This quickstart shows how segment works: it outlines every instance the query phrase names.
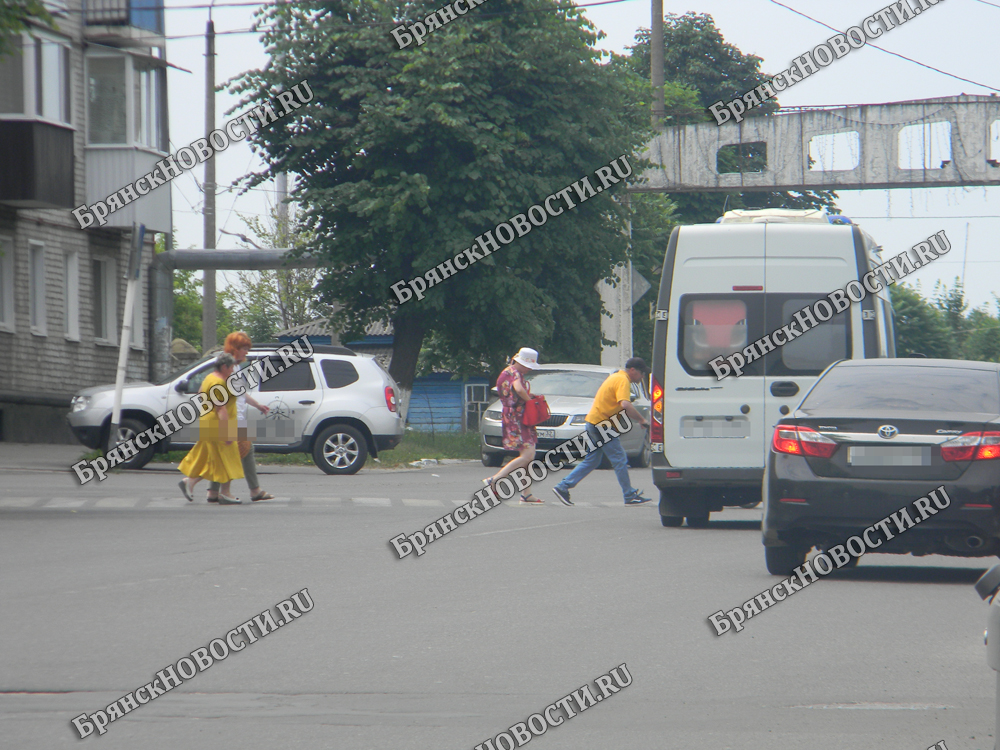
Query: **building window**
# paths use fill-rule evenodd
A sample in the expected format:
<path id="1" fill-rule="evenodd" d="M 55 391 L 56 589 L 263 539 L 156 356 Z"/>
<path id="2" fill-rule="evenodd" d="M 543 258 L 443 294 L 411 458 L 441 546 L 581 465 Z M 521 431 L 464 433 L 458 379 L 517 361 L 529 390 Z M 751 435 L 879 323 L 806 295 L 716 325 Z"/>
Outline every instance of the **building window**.
<path id="1" fill-rule="evenodd" d="M 70 251 L 64 257 L 64 330 L 66 339 L 79 341 L 80 337 L 79 316 L 79 254 L 75 251 Z"/>
<path id="2" fill-rule="evenodd" d="M 94 338 L 105 343 L 113 343 L 117 337 L 116 320 L 117 296 L 117 287 L 115 283 L 114 260 L 108 259 L 93 259 L 92 264 L 93 304 Z"/>
<path id="3" fill-rule="evenodd" d="M 70 48 L 68 44 L 51 36 L 15 35 L 10 41 L 13 53 L 0 57 L 0 114 L 26 114 L 57 122 L 70 124 L 71 120 L 71 92 L 70 81 L 71 67 Z"/>
<path id="4" fill-rule="evenodd" d="M 18 35 L 13 35 L 8 41 L 11 51 L 8 55 L 0 56 L 0 114 L 24 114 L 24 75 L 22 53 L 22 38 Z"/>
<path id="5" fill-rule="evenodd" d="M 165 93 L 165 73 L 163 68 L 126 55 L 107 56 L 106 55 L 87 57 L 88 105 L 88 142 L 92 144 L 117 144 L 143 146 L 165 152 L 163 104 Z"/>
<path id="6" fill-rule="evenodd" d="M 126 144 L 126 115 L 125 56 L 115 57 L 89 57 L 87 62 L 88 110 L 88 142 L 92 144 Z"/>
<path id="7" fill-rule="evenodd" d="M 139 61 L 134 61 L 135 67 L 133 73 L 133 127 L 135 144 L 162 150 L 161 107 L 162 69 L 149 67 L 141 67 Z"/>
<path id="8" fill-rule="evenodd" d="M 46 119 L 66 123 L 70 123 L 70 67 L 69 48 L 50 39 L 34 37 L 35 61 L 34 71 L 35 85 L 35 113 Z"/>
<path id="9" fill-rule="evenodd" d="M 0 330 L 14 333 L 14 261 L 13 242 L 8 238 L 0 238 Z"/>
<path id="10" fill-rule="evenodd" d="M 47 318 L 45 264 L 45 248 L 43 244 L 30 241 L 29 292 L 30 324 L 32 333 L 38 335 L 47 335 Z"/>

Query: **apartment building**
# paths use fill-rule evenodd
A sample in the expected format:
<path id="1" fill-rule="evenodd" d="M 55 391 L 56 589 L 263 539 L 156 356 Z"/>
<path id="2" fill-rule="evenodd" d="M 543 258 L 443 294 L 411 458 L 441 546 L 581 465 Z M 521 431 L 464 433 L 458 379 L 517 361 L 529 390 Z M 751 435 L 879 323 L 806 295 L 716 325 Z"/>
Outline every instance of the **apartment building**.
<path id="1" fill-rule="evenodd" d="M 162 0 L 54 0 L 45 3 L 56 22 L 57 30 L 35 24 L 13 39 L 14 54 L 0 57 L 0 440 L 19 442 L 75 442 L 64 422 L 72 394 L 81 388 L 115 381 L 133 222 L 146 225 L 140 292 L 135 306 L 127 380 L 149 379 L 150 325 L 148 279 L 155 237 L 171 231 L 170 186 L 152 191 L 109 216 L 106 225 L 81 229 L 70 210 L 102 199 L 148 172 L 168 152 L 165 40 Z"/>

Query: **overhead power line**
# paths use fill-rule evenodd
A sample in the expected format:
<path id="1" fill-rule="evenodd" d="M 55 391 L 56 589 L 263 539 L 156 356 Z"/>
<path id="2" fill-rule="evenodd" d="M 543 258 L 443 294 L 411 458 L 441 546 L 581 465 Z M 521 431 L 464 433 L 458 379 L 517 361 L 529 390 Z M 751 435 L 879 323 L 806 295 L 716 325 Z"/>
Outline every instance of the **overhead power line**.
<path id="1" fill-rule="evenodd" d="M 872 43 L 868 42 L 867 46 L 947 76 L 952 78 L 988 89 L 992 91 L 1000 92 L 998 88 L 950 73 L 901 54 L 886 49 Z M 788 10 L 826 28 L 839 34 L 843 34 L 844 32 L 783 3 L 778 0 L 768 0 L 772 3 Z"/>

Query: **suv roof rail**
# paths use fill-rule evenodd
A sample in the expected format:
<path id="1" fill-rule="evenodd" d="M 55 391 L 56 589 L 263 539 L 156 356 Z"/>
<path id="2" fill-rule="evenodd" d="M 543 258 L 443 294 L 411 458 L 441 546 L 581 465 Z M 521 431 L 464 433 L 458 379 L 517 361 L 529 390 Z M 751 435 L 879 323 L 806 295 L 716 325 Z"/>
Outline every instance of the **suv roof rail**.
<path id="1" fill-rule="evenodd" d="M 332 354 L 348 356 L 359 356 L 356 352 L 346 347 L 329 345 L 312 345 L 313 351 L 318 354 Z M 288 344 L 288 342 L 267 342 L 265 343 L 254 343 L 253 349 L 274 349 Z"/>

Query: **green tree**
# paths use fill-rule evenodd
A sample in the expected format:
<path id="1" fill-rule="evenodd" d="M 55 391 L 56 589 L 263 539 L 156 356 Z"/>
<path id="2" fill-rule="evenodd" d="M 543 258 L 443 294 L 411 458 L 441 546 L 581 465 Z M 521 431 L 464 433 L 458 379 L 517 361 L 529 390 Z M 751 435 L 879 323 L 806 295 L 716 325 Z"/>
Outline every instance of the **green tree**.
<path id="1" fill-rule="evenodd" d="M 20 48 L 10 43 L 15 35 L 29 28 L 32 22 L 42 24 L 55 30 L 59 30 L 53 19 L 40 0 L 3 0 L 0 4 L 0 57 L 17 52 Z"/>
<path id="2" fill-rule="evenodd" d="M 964 345 L 968 334 L 969 322 L 966 316 L 968 309 L 968 304 L 964 296 L 964 286 L 957 276 L 954 285 L 950 288 L 940 281 L 935 283 L 933 305 L 942 313 L 943 317 L 951 332 L 950 347 L 950 356 L 954 358 L 964 358 Z"/>
<path id="3" fill-rule="evenodd" d="M 891 296 L 894 319 L 896 353 L 897 357 L 905 357 L 915 354 L 920 354 L 930 358 L 949 358 L 951 354 L 950 340 L 951 332 L 942 312 L 923 298 L 918 290 L 905 284 L 898 284 L 892 287 Z"/>
<path id="4" fill-rule="evenodd" d="M 1000 362 L 1000 321 L 983 309 L 973 309 L 968 315 L 966 321 L 967 326 L 962 358 L 972 360 L 981 361 Z M 1000 312 L 1000 300 L 994 296 Z"/>
<path id="5" fill-rule="evenodd" d="M 683 15 L 667 14 L 664 19 L 664 53 L 665 93 L 668 126 L 714 121 L 706 108 L 718 101 L 730 101 L 766 82 L 770 77 L 760 71 L 761 57 L 744 53 L 726 41 L 710 15 L 690 12 Z M 772 192 L 748 191 L 744 192 L 684 193 L 669 195 L 677 206 L 678 217 L 685 223 L 711 223 L 728 209 L 781 207 L 790 208 L 835 208 L 836 193 L 832 191 L 782 191 Z M 751 143 L 719 154 L 719 169 L 726 172 L 759 171 L 766 162 L 766 155 Z M 650 30 L 640 29 L 630 50 L 629 64 L 636 73 L 647 81 L 650 76 Z M 765 116 L 776 111 L 778 103 L 773 99 L 750 111 L 749 116 Z M 699 106 L 692 107 L 690 98 L 679 96 L 685 92 L 694 92 Z"/>
<path id="6" fill-rule="evenodd" d="M 272 340 L 276 332 L 329 316 L 332 309 L 320 301 L 314 290 L 320 278 L 319 269 L 300 269 L 253 271 L 235 271 L 234 278 L 227 276 L 227 288 L 219 293 L 232 312 L 232 323 L 238 329 L 245 330 L 254 342 Z M 295 248 L 301 251 L 310 250 L 312 235 L 300 226 L 297 212 L 290 209 L 287 228 L 279 218 L 279 212 L 274 209 L 267 225 L 258 217 L 240 217 L 256 238 L 266 246 L 277 248 Z M 260 248 L 260 244 L 251 240 L 243 244 L 249 246 Z"/>
<path id="7" fill-rule="evenodd" d="M 274 64 L 244 74 L 230 83 L 243 107 L 257 105 L 306 78 L 315 100 L 255 135 L 268 167 L 249 181 L 257 184 L 281 170 L 298 174 L 295 199 L 303 208 L 303 225 L 315 235 L 315 248 L 330 269 L 319 286 L 326 301 L 345 305 L 339 314 L 352 334 L 371 321 L 390 318 L 395 331 L 392 374 L 404 389 L 410 387 L 425 333 L 435 331 L 443 349 L 454 354 L 466 352 L 498 369 L 518 346 L 536 346 L 547 360 L 595 361 L 599 351 L 597 327 L 601 306 L 594 284 L 627 256 L 626 209 L 620 190 L 606 190 L 427 291 L 425 300 L 396 305 L 390 286 L 422 274 L 470 246 L 479 235 L 624 154 L 635 154 L 648 138 L 648 111 L 630 96 L 633 74 L 624 64 L 603 64 L 596 30 L 569 0 L 496 0 L 431 33 L 423 45 L 398 49 L 388 27 L 421 18 L 441 6 L 437 0 L 301 0 L 263 9 L 264 41 Z"/>

